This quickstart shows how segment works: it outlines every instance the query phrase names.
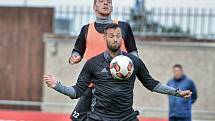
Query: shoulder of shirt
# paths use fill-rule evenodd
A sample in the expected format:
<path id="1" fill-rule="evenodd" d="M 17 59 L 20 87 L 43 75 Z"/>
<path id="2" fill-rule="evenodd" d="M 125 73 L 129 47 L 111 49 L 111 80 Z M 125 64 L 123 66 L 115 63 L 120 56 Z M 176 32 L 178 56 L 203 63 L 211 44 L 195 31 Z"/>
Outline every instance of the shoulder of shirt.
<path id="1" fill-rule="evenodd" d="M 128 57 L 133 61 L 137 62 L 141 61 L 140 58 L 130 53 L 125 52 L 122 54 Z"/>
<path id="2" fill-rule="evenodd" d="M 124 24 L 129 25 L 129 23 L 122 21 L 118 21 L 119 24 Z"/>
<path id="3" fill-rule="evenodd" d="M 122 21 L 118 21 L 118 24 L 121 26 L 126 27 L 130 26 L 129 23 Z"/>
<path id="4" fill-rule="evenodd" d="M 82 26 L 82 30 L 87 30 L 89 28 L 89 24 L 85 24 L 87 25 Z"/>
<path id="5" fill-rule="evenodd" d="M 127 56 L 131 58 L 139 58 L 137 57 L 136 56 L 132 54 L 127 52 L 123 52 L 123 55 Z"/>
<path id="6" fill-rule="evenodd" d="M 104 52 L 101 53 L 87 60 L 88 63 L 96 62 L 97 61 L 101 61 L 102 58 L 103 60 L 103 54 Z"/>
<path id="7" fill-rule="evenodd" d="M 82 26 L 80 34 L 84 35 L 85 39 L 86 37 L 88 32 L 89 24 L 85 24 L 87 25 Z"/>
<path id="8" fill-rule="evenodd" d="M 194 83 L 194 81 L 188 77 L 186 75 L 185 80 L 191 83 Z"/>

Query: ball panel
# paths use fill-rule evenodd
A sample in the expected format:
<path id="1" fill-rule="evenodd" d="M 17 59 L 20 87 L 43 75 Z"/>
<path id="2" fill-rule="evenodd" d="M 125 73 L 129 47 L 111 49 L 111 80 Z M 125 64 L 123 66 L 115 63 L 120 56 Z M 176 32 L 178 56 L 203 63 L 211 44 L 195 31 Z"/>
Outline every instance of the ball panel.
<path id="1" fill-rule="evenodd" d="M 113 66 L 117 73 L 118 72 L 120 71 L 120 67 L 117 62 L 113 64 Z"/>
<path id="2" fill-rule="evenodd" d="M 115 74 L 120 78 L 123 79 L 125 76 L 119 72 L 120 73 Z"/>
<path id="3" fill-rule="evenodd" d="M 127 67 L 128 71 L 131 71 L 132 67 L 132 65 L 133 65 L 130 61 Z"/>
<path id="4" fill-rule="evenodd" d="M 113 68 L 113 64 L 110 64 L 109 68 L 112 69 Z"/>

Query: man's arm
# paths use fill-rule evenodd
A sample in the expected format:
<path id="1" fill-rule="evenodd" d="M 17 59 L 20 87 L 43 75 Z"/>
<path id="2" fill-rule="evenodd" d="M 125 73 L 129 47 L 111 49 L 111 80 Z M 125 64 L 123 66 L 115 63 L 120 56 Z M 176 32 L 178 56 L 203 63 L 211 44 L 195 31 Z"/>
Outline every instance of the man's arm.
<path id="1" fill-rule="evenodd" d="M 119 26 L 120 24 L 123 29 L 123 37 L 125 45 L 127 52 L 132 54 L 138 57 L 138 53 L 135 40 L 133 33 L 129 24 L 125 22 L 121 22 L 120 21 Z"/>
<path id="2" fill-rule="evenodd" d="M 196 101 L 198 96 L 196 87 L 193 81 L 192 82 L 190 91 L 191 89 L 192 93 L 191 99 L 192 103 L 196 103 L 194 102 Z"/>
<path id="3" fill-rule="evenodd" d="M 59 92 L 63 94 L 72 98 L 76 98 L 76 93 L 75 89 L 71 86 L 69 87 L 64 85 L 59 82 L 57 82 L 56 86 L 52 89 L 54 89 Z"/>
<path id="4" fill-rule="evenodd" d="M 136 64 L 137 70 L 137 78 L 140 80 L 144 87 L 145 87 L 151 91 L 153 91 L 153 90 L 160 82 L 156 80 L 153 79 L 149 73 L 149 72 L 145 65 L 142 61 L 142 60 L 138 58 L 134 59 L 137 61 L 133 64 Z"/>
<path id="5" fill-rule="evenodd" d="M 54 89 L 59 92 L 72 98 L 78 98 L 82 95 L 83 95 L 85 91 L 90 83 L 91 77 L 92 79 L 92 74 L 90 65 L 87 60 L 80 74 L 77 82 L 74 86 L 68 87 L 64 85 L 63 85 L 59 82 L 58 82 L 54 76 L 50 75 L 44 75 L 44 77 L 43 77 L 47 86 Z"/>
<path id="6" fill-rule="evenodd" d="M 177 89 L 174 88 L 164 84 L 160 83 L 152 90 L 159 93 L 166 94 L 174 96 L 180 96 L 180 94 L 181 90 Z"/>
<path id="7" fill-rule="evenodd" d="M 153 91 L 163 94 L 168 94 L 169 95 L 181 97 L 188 98 L 192 95 L 192 91 L 191 93 L 190 90 L 181 91 L 180 89 L 176 89 L 167 85 L 163 84 L 161 84 L 161 83 L 157 85 L 153 90 Z"/>
<path id="8" fill-rule="evenodd" d="M 72 51 L 71 56 L 69 59 L 69 63 L 71 64 L 75 64 L 79 62 L 80 62 L 84 55 L 86 48 L 86 37 L 88 30 L 89 25 L 84 25 L 86 26 L 83 26 L 75 43 L 74 48 Z"/>

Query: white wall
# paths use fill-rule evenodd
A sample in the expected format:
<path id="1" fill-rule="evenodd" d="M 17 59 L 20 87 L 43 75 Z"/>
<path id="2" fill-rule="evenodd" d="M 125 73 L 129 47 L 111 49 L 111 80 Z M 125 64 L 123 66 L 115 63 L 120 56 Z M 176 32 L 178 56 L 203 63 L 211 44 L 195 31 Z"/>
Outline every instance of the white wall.
<path id="1" fill-rule="evenodd" d="M 146 0 L 146 7 L 150 7 L 148 8 L 153 7 L 191 7 L 206 8 L 215 8 L 215 0 Z"/>
<path id="2" fill-rule="evenodd" d="M 17 5 L 23 5 L 25 1 L 27 1 L 28 5 L 45 6 L 61 6 L 59 5 L 71 6 L 75 5 L 80 6 L 91 6 L 94 0 L 0 0 L 0 6 L 4 5 L 8 5 L 12 6 Z M 145 0 L 146 6 L 147 7 L 197 7 L 204 8 L 202 7 L 210 8 L 214 8 L 215 10 L 215 0 Z M 113 3 L 115 7 L 131 7 L 134 5 L 134 1 L 136 0 L 113 0 Z"/>
<path id="3" fill-rule="evenodd" d="M 93 0 L 4 0 L 0 0 L 0 6 L 5 5 L 13 6 L 15 5 L 19 5 L 19 6 L 24 4 L 27 1 L 28 5 L 33 6 L 31 5 L 36 6 L 34 5 L 39 6 L 56 6 L 56 7 L 61 5 L 68 6 L 74 6 L 72 5 L 81 6 L 92 6 L 93 4 Z M 113 0 L 113 5 L 118 7 L 130 7 L 134 5 L 134 1 L 136 0 L 123 0 L 123 3 L 122 0 Z"/>

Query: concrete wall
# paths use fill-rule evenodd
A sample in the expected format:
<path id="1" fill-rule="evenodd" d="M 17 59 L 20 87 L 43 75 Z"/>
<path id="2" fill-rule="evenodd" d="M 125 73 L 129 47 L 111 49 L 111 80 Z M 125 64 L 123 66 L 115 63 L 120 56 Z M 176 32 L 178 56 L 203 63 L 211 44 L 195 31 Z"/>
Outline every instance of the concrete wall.
<path id="1" fill-rule="evenodd" d="M 203 43 L 181 42 L 155 42 L 137 41 L 138 48 L 140 57 L 145 63 L 151 74 L 155 79 L 159 80 L 163 83 L 166 83 L 172 76 L 171 68 L 175 63 L 179 63 L 183 65 L 185 73 L 191 78 L 195 81 L 198 90 L 199 98 L 192 108 L 195 110 L 194 114 L 194 118 L 203 119 L 215 119 L 214 113 L 215 111 L 215 100 L 214 96 L 215 90 L 214 88 L 215 82 L 214 76 L 215 72 L 215 43 Z M 74 84 L 76 80 L 81 68 L 83 67 L 84 61 L 79 64 L 72 66 L 68 64 L 68 58 L 73 47 L 74 43 L 74 38 L 59 38 L 49 36 L 45 38 L 46 45 L 45 68 L 45 72 L 55 75 L 63 84 L 70 85 Z M 160 117 L 167 117 L 167 109 L 168 103 L 167 96 L 151 92 L 145 89 L 139 81 L 137 80 L 135 84 L 134 99 L 134 107 L 140 110 L 141 115 L 145 116 Z M 55 91 L 44 86 L 43 98 L 45 102 L 61 102 L 67 104 L 75 104 L 77 100 L 72 100 L 65 96 L 56 92 Z M 60 107 L 54 107 L 44 106 L 43 111 L 59 112 L 63 112 L 67 113 L 72 111 L 72 106 Z"/>

